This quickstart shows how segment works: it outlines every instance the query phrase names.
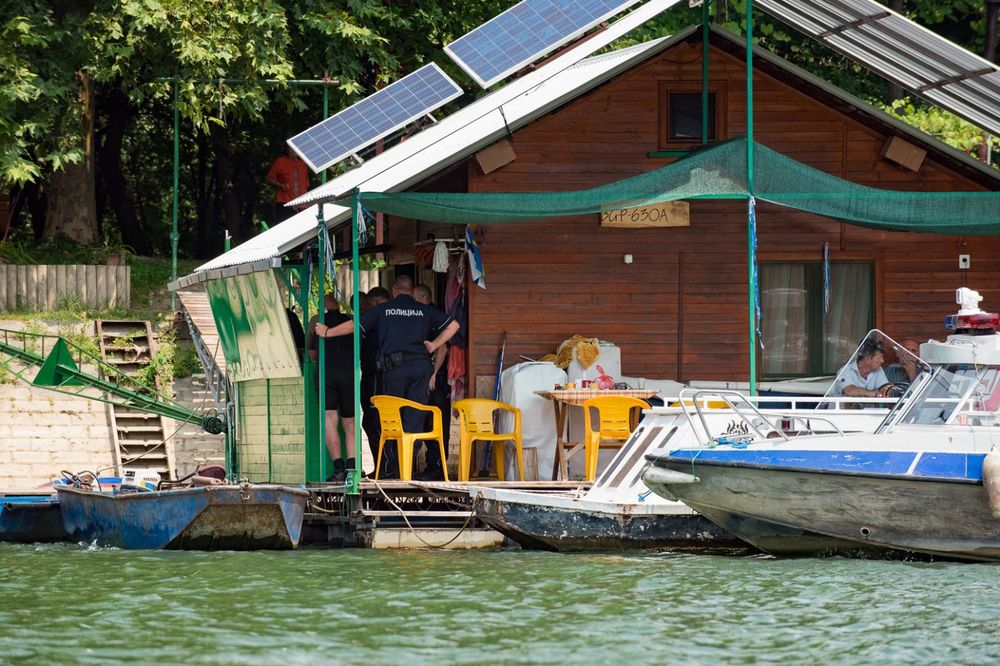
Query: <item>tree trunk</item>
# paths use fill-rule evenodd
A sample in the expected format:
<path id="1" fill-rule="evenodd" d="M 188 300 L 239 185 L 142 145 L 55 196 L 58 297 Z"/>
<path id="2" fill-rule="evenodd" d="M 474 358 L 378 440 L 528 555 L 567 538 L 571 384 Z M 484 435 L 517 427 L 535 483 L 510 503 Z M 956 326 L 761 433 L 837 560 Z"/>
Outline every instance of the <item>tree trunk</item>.
<path id="1" fill-rule="evenodd" d="M 245 239 L 240 225 L 240 208 L 237 194 L 233 184 L 233 172 L 229 132 L 227 128 L 213 123 L 211 133 L 215 157 L 215 176 L 217 203 L 217 216 L 223 220 L 225 227 L 238 243 Z"/>
<path id="2" fill-rule="evenodd" d="M 89 75 L 81 72 L 77 74 L 80 82 L 80 99 L 82 107 L 81 128 L 84 156 L 81 162 L 68 165 L 51 175 L 48 190 L 48 208 L 43 236 L 47 239 L 62 235 L 82 244 L 91 246 L 98 238 L 95 191 L 94 148 L 94 90 L 93 82 Z"/>
<path id="3" fill-rule="evenodd" d="M 103 130 L 103 140 L 98 156 L 101 176 L 112 209 L 118 221 L 123 243 L 131 248 L 136 254 L 147 256 L 151 254 L 151 248 L 141 228 L 122 168 L 122 148 L 124 135 L 129 125 L 134 110 L 126 96 L 120 89 L 114 88 L 107 97 L 108 111 L 107 122 Z"/>

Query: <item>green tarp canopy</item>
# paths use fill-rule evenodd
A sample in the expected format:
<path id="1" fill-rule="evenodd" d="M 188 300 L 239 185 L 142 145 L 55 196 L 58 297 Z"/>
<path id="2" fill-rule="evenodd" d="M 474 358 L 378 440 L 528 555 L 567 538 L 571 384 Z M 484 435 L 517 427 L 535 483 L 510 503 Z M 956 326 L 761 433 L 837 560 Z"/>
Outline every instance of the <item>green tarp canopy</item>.
<path id="1" fill-rule="evenodd" d="M 544 193 L 398 193 L 360 192 L 360 203 L 366 208 L 408 218 L 455 223 L 504 223 L 551 217 L 589 214 L 685 199 L 746 199 L 750 192 L 747 183 L 747 153 L 745 136 L 696 151 L 673 163 L 650 172 L 591 189 Z M 859 185 L 808 166 L 754 142 L 754 194 L 757 199 L 870 228 L 893 231 L 912 231 L 946 234 L 986 235 L 1000 233 L 1000 192 L 918 192 L 885 190 Z"/>

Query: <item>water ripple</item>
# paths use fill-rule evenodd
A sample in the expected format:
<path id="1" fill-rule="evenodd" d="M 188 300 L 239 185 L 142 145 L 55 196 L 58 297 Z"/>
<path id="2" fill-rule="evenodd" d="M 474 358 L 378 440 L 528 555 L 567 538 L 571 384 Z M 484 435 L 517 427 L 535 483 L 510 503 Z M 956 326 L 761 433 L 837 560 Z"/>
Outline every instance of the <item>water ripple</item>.
<path id="1" fill-rule="evenodd" d="M 660 554 L 624 555 L 568 555 L 511 551 L 479 553 L 420 551 L 305 550 L 287 553 L 218 553 L 138 552 L 75 546 L 0 546 L 0 663 L 99 663 L 136 660 L 165 663 L 281 665 L 357 662 L 369 664 L 545 664 L 570 661 L 582 664 L 724 664 L 991 663 L 1000 649 L 995 623 L 1000 566 L 828 559 L 735 558 Z"/>

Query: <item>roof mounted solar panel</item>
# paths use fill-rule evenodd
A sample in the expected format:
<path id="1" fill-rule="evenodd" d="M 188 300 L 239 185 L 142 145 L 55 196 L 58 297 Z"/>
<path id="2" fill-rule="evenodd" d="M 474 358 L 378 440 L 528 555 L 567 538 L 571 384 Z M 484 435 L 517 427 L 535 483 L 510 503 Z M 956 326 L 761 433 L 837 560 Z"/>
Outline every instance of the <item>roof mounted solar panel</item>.
<path id="1" fill-rule="evenodd" d="M 605 20 L 635 4 L 640 0 L 524 0 L 513 7 L 449 44 L 445 48 L 446 53 L 482 87 L 487 88 L 545 54 L 574 39 Z"/>
<path id="2" fill-rule="evenodd" d="M 289 144 L 315 172 L 319 172 L 383 138 L 461 95 L 464 91 L 434 63 L 430 63 L 288 140 Z"/>

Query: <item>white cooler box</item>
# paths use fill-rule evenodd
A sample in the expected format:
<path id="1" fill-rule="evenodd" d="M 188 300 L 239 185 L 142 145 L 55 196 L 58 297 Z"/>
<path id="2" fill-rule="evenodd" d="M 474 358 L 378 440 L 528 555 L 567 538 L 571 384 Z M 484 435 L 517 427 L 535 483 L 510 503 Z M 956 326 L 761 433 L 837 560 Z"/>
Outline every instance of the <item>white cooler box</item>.
<path id="1" fill-rule="evenodd" d="M 551 401 L 536 395 L 535 391 L 552 390 L 556 384 L 566 384 L 567 373 L 550 362 L 526 362 L 509 367 L 500 374 L 502 383 L 500 400 L 522 409 L 522 445 L 525 457 L 525 480 L 550 480 L 554 458 L 556 437 L 554 413 Z M 513 444 L 507 442 L 505 454 L 505 475 L 508 480 L 519 479 L 516 462 L 516 456 Z M 498 427 L 505 432 L 513 430 L 513 415 L 506 411 L 501 418 Z"/>

